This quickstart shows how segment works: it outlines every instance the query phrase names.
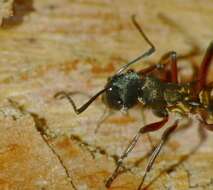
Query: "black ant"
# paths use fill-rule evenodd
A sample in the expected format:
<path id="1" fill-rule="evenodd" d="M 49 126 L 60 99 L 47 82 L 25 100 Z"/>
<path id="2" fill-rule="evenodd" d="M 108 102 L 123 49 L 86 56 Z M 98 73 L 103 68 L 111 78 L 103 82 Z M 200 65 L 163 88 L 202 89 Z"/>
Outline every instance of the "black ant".
<path id="1" fill-rule="evenodd" d="M 118 174 L 123 161 L 134 148 L 141 134 L 143 134 L 159 130 L 161 128 L 166 124 L 169 118 L 169 114 L 173 112 L 181 114 L 183 116 L 188 116 L 192 114 L 196 115 L 202 127 L 204 127 L 213 132 L 213 124 L 206 123 L 213 115 L 213 98 L 211 94 L 213 83 L 207 84 L 207 75 L 213 56 L 213 42 L 211 42 L 204 57 L 197 75 L 197 79 L 189 83 L 178 83 L 177 59 L 176 52 L 172 51 L 164 54 L 158 63 L 150 66 L 137 72 L 130 70 L 126 71 L 127 68 L 141 59 L 149 56 L 155 52 L 155 47 L 142 30 L 136 20 L 134 15 L 132 18 L 133 23 L 147 43 L 150 45 L 150 49 L 135 59 L 131 61 L 119 69 L 113 76 L 109 78 L 105 87 L 96 94 L 87 102 L 79 108 L 77 108 L 69 93 L 63 92 L 59 92 L 54 97 L 67 98 L 71 104 L 76 114 L 82 113 L 95 99 L 101 95 L 103 95 L 103 101 L 110 108 L 118 110 L 127 110 L 140 102 L 144 106 L 152 109 L 156 116 L 163 118 L 161 121 L 149 124 L 142 127 L 134 137 L 118 160 L 116 168 L 110 177 L 106 180 L 106 187 L 110 187 L 112 183 Z M 165 130 L 158 145 L 154 149 L 148 161 L 143 178 L 137 190 L 141 189 L 147 174 L 151 169 L 157 156 L 165 143 L 178 126 L 179 121 L 177 118 L 172 126 L 171 126 Z M 171 64 L 170 76 L 165 80 L 159 79 L 151 73 L 155 70 L 160 70 L 166 72 L 166 65 Z"/>

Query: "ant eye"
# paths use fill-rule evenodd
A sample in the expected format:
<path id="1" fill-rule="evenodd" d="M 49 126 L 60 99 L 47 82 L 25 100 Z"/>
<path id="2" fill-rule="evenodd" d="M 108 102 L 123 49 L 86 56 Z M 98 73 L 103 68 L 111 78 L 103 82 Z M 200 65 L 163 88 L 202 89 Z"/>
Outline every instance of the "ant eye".
<path id="1" fill-rule="evenodd" d="M 123 104 L 123 102 L 121 98 L 121 93 L 120 89 L 116 86 L 113 86 L 109 88 L 106 92 L 105 97 L 104 99 L 106 104 L 110 106 L 109 107 L 116 109 L 121 109 Z"/>

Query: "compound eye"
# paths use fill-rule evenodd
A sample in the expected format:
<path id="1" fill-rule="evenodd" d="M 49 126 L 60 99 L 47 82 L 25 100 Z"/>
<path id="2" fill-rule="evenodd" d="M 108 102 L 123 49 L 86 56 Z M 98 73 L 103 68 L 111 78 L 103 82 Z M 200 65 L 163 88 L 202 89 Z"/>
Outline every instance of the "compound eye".
<path id="1" fill-rule="evenodd" d="M 109 106 L 110 107 L 116 109 L 121 109 L 123 105 L 123 100 L 122 102 L 120 90 L 118 87 L 114 86 L 110 87 L 106 92 L 106 102 Z"/>

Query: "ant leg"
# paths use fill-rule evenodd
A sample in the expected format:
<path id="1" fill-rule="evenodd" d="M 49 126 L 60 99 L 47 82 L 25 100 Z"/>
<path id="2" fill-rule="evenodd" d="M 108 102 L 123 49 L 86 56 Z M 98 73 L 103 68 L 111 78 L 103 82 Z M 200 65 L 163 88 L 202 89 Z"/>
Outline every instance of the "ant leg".
<path id="1" fill-rule="evenodd" d="M 107 119 L 114 113 L 111 112 L 113 111 L 109 109 L 111 108 L 105 107 L 104 111 L 102 115 L 99 120 L 95 129 L 95 133 L 97 133 L 99 130 L 101 126 L 106 120 Z"/>
<path id="2" fill-rule="evenodd" d="M 206 51 L 205 55 L 201 64 L 200 69 L 198 73 L 196 89 L 196 93 L 199 94 L 200 91 L 204 88 L 206 84 L 207 76 L 210 64 L 211 64 L 213 57 L 213 42 L 211 42 Z"/>
<path id="3" fill-rule="evenodd" d="M 116 169 L 114 171 L 111 176 L 107 179 L 106 183 L 106 187 L 109 188 L 114 180 L 117 176 L 119 172 L 119 170 L 123 162 L 123 161 L 133 149 L 135 146 L 138 140 L 141 135 L 142 134 L 155 131 L 163 127 L 168 120 L 168 117 L 165 117 L 164 119 L 159 122 L 154 122 L 156 123 L 149 124 L 141 128 L 138 132 L 130 142 L 129 144 L 121 156 L 118 160 Z"/>
<path id="4" fill-rule="evenodd" d="M 162 65 L 172 64 L 171 65 L 171 73 L 172 79 L 171 77 L 171 82 L 176 83 L 178 83 L 178 78 L 177 73 L 178 75 L 177 66 L 177 56 L 176 52 L 172 51 L 169 52 L 162 56 L 159 62 L 161 65 L 164 61 L 166 63 Z"/>
<path id="5" fill-rule="evenodd" d="M 153 143 L 151 135 L 148 133 L 146 135 L 150 145 L 152 151 L 154 148 L 154 143 Z M 145 110 L 143 107 L 141 110 L 141 113 L 144 126 L 145 124 L 146 126 L 146 121 Z"/>
<path id="6" fill-rule="evenodd" d="M 208 124 L 205 119 L 206 118 L 202 118 L 202 119 L 203 120 L 199 119 L 200 123 L 200 126 L 208 130 L 213 132 L 213 124 Z"/>
<path id="7" fill-rule="evenodd" d="M 177 74 L 178 74 L 177 69 L 177 57 L 176 52 L 172 51 L 169 52 L 162 56 L 158 64 L 156 64 L 152 65 L 147 68 L 143 69 L 138 72 L 138 74 L 140 74 L 144 75 L 153 71 L 156 69 L 164 69 L 167 64 L 171 64 L 171 71 L 172 81 L 170 82 L 177 83 L 178 83 Z"/>
<path id="8" fill-rule="evenodd" d="M 67 98 L 70 103 L 72 106 L 76 114 L 80 114 L 81 113 L 88 108 L 91 103 L 95 100 L 96 100 L 97 97 L 102 94 L 108 89 L 106 88 L 103 89 L 97 93 L 92 97 L 84 104 L 79 108 L 77 108 L 74 102 L 70 96 L 70 94 L 66 92 L 62 91 L 63 92 L 59 92 L 54 95 L 55 98 L 61 98 L 59 99 L 66 98 Z"/>
<path id="9" fill-rule="evenodd" d="M 152 153 L 150 157 L 147 165 L 145 171 L 144 175 L 140 184 L 138 188 L 138 190 L 141 190 L 143 184 L 147 175 L 147 174 L 151 169 L 155 161 L 163 146 L 170 136 L 173 131 L 177 128 L 177 120 L 174 125 L 173 125 L 169 128 L 165 130 L 159 143 L 156 147 Z"/>
<path id="10" fill-rule="evenodd" d="M 159 67 L 155 64 L 152 65 L 144 69 L 142 69 L 136 73 L 140 74 L 138 75 L 145 75 L 153 71 Z"/>

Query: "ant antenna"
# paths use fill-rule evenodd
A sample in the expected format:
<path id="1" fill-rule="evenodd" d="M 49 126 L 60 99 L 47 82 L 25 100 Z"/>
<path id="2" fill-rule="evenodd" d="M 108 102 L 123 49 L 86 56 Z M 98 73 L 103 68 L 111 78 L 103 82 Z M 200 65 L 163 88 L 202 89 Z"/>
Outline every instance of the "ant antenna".
<path id="1" fill-rule="evenodd" d="M 59 99 L 66 98 L 67 98 L 70 103 L 72 106 L 76 114 L 79 114 L 86 110 L 93 101 L 100 95 L 105 92 L 108 88 L 105 88 L 101 90 L 92 97 L 84 104 L 79 108 L 77 108 L 74 102 L 70 96 L 70 94 L 63 91 L 61 92 L 56 93 L 54 97 L 57 98 L 61 98 Z"/>
<path id="2" fill-rule="evenodd" d="M 140 26 L 136 20 L 136 15 L 132 15 L 132 21 L 135 26 L 141 35 L 145 40 L 151 47 L 150 49 L 141 55 L 129 62 L 118 70 L 116 74 L 118 75 L 120 74 L 131 65 L 143 58 L 147 56 L 149 56 L 153 53 L 155 52 L 155 47 L 145 34 Z"/>

